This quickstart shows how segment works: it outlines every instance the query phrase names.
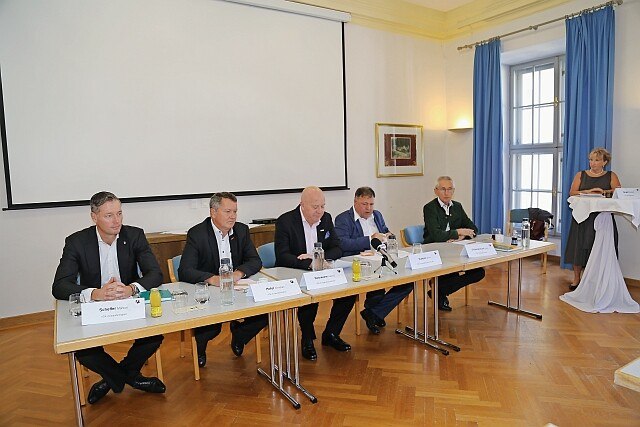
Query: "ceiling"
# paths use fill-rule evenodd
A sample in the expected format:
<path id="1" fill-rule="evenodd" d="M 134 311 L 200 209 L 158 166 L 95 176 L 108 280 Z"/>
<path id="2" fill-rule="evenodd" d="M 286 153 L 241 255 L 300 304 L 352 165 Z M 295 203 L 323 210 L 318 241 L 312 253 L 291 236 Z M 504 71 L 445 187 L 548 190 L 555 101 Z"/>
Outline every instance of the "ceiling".
<path id="1" fill-rule="evenodd" d="M 403 0 L 416 5 L 433 9 L 443 12 L 446 12 L 464 5 L 471 3 L 474 0 Z"/>

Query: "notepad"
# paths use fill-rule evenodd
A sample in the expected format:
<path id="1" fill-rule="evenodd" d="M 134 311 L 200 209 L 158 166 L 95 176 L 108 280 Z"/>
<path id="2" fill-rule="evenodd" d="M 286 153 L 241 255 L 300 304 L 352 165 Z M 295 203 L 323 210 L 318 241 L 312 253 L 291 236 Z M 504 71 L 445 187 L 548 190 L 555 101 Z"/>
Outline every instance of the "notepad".
<path id="1" fill-rule="evenodd" d="M 172 300 L 172 295 L 170 291 L 168 290 L 159 290 L 161 297 L 161 301 L 168 301 Z M 145 303 L 149 304 L 150 302 L 150 291 L 142 291 L 144 292 L 140 292 L 140 297 L 145 299 Z"/>

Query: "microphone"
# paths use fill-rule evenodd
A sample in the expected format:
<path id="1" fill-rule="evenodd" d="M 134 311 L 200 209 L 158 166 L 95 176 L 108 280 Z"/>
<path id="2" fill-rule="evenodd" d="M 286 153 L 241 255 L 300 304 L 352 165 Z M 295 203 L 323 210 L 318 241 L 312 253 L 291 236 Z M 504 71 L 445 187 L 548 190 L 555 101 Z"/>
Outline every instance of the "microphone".
<path id="1" fill-rule="evenodd" d="M 390 263 L 390 264 L 394 269 L 397 265 L 397 264 L 386 250 L 386 246 L 382 243 L 380 239 L 376 238 L 372 238 L 374 239 L 371 239 L 371 245 L 375 250 L 381 254 L 386 261 Z"/>

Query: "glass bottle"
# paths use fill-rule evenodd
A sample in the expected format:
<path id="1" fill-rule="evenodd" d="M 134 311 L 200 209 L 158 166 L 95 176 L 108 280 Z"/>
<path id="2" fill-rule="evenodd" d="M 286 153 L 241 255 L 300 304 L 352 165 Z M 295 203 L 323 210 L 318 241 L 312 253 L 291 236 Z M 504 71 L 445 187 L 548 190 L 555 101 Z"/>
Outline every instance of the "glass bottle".
<path id="1" fill-rule="evenodd" d="M 352 263 L 352 281 L 355 282 L 359 282 L 361 279 L 361 267 L 359 259 L 356 257 L 354 257 Z"/>
<path id="2" fill-rule="evenodd" d="M 314 245 L 312 261 L 312 271 L 318 271 L 323 270 L 324 266 L 324 251 L 322 247 L 322 243 L 316 242 Z"/>
<path id="3" fill-rule="evenodd" d="M 151 316 L 154 317 L 161 317 L 162 313 L 161 296 L 159 290 L 156 288 L 152 288 L 150 292 L 150 296 Z"/>
<path id="4" fill-rule="evenodd" d="M 233 291 L 234 289 L 233 272 L 231 265 L 231 260 L 228 258 L 221 258 L 221 264 L 219 269 L 220 283 L 220 296 L 222 305 L 232 305 L 234 302 L 234 296 Z"/>

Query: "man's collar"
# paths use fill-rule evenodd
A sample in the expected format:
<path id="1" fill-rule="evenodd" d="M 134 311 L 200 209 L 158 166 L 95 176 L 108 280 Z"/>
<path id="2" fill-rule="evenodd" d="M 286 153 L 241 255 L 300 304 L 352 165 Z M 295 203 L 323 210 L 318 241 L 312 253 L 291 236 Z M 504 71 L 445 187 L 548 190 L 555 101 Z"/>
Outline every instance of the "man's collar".
<path id="1" fill-rule="evenodd" d="M 97 238 L 99 243 L 104 243 L 108 245 L 110 245 L 104 241 L 101 236 L 98 230 L 97 225 L 96 227 L 96 232 Z M 118 238 L 119 238 L 119 234 L 117 234 L 113 242 L 113 243 L 117 242 Z"/>
<path id="2" fill-rule="evenodd" d="M 447 205 L 443 202 L 442 201 L 438 196 L 437 198 L 438 202 L 440 206 L 444 208 L 445 207 L 449 207 L 453 206 L 453 200 L 450 200 L 449 204 Z"/>
<path id="3" fill-rule="evenodd" d="M 365 218 L 361 217 L 357 212 L 355 208 L 356 207 L 353 207 L 354 217 L 354 222 L 356 222 L 360 219 L 362 219 L 366 221 L 370 218 L 373 217 L 373 212 L 369 218 Z"/>
<path id="4" fill-rule="evenodd" d="M 211 224 L 213 228 L 214 232 L 214 234 L 224 237 L 221 230 L 216 226 L 212 218 L 211 220 Z M 233 226 L 229 231 L 228 236 L 232 236 L 233 234 Z"/>
<path id="5" fill-rule="evenodd" d="M 302 209 L 300 205 L 299 207 L 300 213 L 303 223 L 307 222 L 306 223 L 311 227 L 318 226 L 320 222 L 321 221 L 319 221 L 314 224 L 310 224 L 306 219 L 302 211 Z"/>

